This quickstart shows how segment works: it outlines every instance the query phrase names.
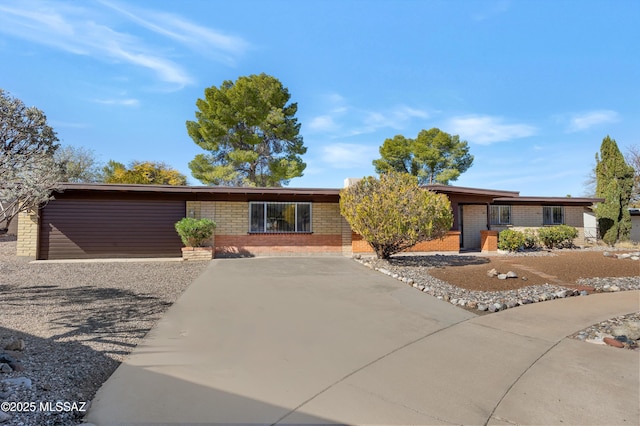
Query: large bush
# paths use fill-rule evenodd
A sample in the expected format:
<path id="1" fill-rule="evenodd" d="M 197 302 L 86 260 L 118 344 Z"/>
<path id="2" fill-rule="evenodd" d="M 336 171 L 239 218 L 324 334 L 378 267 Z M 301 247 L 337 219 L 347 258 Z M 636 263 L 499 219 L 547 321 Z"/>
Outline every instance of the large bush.
<path id="1" fill-rule="evenodd" d="M 554 248 L 573 247 L 573 240 L 578 236 L 578 232 L 576 228 L 566 225 L 560 225 L 556 226 L 539 228 L 538 232 L 538 236 L 541 243 L 548 248 Z"/>
<path id="2" fill-rule="evenodd" d="M 509 229 L 505 229 L 499 233 L 498 248 L 501 250 L 516 251 L 523 247 L 525 243 L 526 238 L 524 233 L 514 230 Z"/>
<path id="3" fill-rule="evenodd" d="M 183 218 L 175 224 L 175 228 L 179 235 L 184 245 L 188 247 L 199 247 L 203 246 L 205 242 L 211 238 L 216 227 L 216 223 L 209 219 L 204 218 L 200 219 L 190 218 Z"/>
<path id="4" fill-rule="evenodd" d="M 420 242 L 443 237 L 452 226 L 453 217 L 449 200 L 444 194 L 437 194 L 419 187 L 417 178 L 407 174 L 391 172 L 381 175 L 379 180 L 373 177 L 367 177 L 355 184 L 341 191 L 340 204 L 341 213 L 354 230 L 373 248 L 378 258 L 387 259 L 392 255 L 409 248 Z"/>

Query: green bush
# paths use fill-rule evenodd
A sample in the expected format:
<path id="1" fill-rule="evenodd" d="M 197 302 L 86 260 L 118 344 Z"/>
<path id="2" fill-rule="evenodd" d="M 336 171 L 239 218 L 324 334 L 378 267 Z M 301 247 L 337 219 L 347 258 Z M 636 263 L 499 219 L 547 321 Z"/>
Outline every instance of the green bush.
<path id="1" fill-rule="evenodd" d="M 523 233 L 525 238 L 524 243 L 523 245 L 525 249 L 532 249 L 537 247 L 539 240 L 535 230 L 533 229 L 528 228 L 523 231 Z"/>
<path id="2" fill-rule="evenodd" d="M 507 229 L 500 232 L 499 235 L 498 248 L 501 250 L 516 251 L 523 247 L 525 243 L 525 234 L 515 230 Z"/>
<path id="3" fill-rule="evenodd" d="M 411 247 L 420 242 L 444 237 L 452 226 L 453 216 L 449 199 L 445 195 L 426 190 L 419 186 L 415 176 L 393 172 L 381 174 L 379 179 L 367 176 L 355 184 L 342 190 L 340 197 L 340 211 L 353 230 L 360 235 L 374 250 L 378 258 L 387 259 L 392 255 Z"/>
<path id="4" fill-rule="evenodd" d="M 184 245 L 190 247 L 201 247 L 205 242 L 211 238 L 216 227 L 216 223 L 209 219 L 204 218 L 200 219 L 190 218 L 183 218 L 175 224 L 175 228 L 179 235 Z"/>
<path id="5" fill-rule="evenodd" d="M 576 228 L 566 225 L 560 225 L 556 226 L 539 228 L 538 235 L 541 242 L 546 248 L 556 248 L 573 247 L 573 240 L 578 236 L 578 232 Z"/>

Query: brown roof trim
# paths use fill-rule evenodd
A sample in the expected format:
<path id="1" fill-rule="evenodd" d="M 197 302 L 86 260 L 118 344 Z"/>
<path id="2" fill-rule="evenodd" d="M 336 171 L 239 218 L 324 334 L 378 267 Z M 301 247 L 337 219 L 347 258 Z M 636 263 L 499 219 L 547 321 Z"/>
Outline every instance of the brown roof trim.
<path id="1" fill-rule="evenodd" d="M 519 193 L 520 192 L 514 191 L 496 190 L 455 186 L 439 184 L 429 184 L 422 187 L 432 191 L 440 193 L 448 194 L 471 195 L 477 195 L 499 197 L 518 197 Z"/>
<path id="2" fill-rule="evenodd" d="M 517 197 L 504 197 L 493 199 L 493 204 L 509 204 L 530 205 L 534 204 L 537 205 L 561 205 L 588 206 L 600 202 L 604 202 L 604 199 L 600 198 L 574 197 L 546 197 L 524 196 Z"/>
<path id="3" fill-rule="evenodd" d="M 64 183 L 60 185 L 60 191 L 90 191 L 123 192 L 166 193 L 193 194 L 222 194 L 245 195 L 272 195 L 313 196 L 317 195 L 324 196 L 338 196 L 341 189 L 314 188 L 256 187 L 235 187 L 213 186 L 183 186 L 161 185 L 127 184 L 81 183 Z"/>

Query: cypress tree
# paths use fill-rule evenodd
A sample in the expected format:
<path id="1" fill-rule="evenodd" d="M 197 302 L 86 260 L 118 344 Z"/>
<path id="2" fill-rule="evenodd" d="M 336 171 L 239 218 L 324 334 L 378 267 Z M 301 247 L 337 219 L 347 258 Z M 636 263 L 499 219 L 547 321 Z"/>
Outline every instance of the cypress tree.
<path id="1" fill-rule="evenodd" d="M 596 196 L 605 199 L 604 203 L 599 203 L 596 207 L 596 215 L 601 237 L 606 244 L 613 245 L 620 240 L 628 240 L 631 228 L 631 220 L 628 208 L 632 192 L 634 180 L 634 169 L 627 164 L 617 145 L 616 141 L 607 135 L 602 141 L 599 157 L 596 152 Z"/>

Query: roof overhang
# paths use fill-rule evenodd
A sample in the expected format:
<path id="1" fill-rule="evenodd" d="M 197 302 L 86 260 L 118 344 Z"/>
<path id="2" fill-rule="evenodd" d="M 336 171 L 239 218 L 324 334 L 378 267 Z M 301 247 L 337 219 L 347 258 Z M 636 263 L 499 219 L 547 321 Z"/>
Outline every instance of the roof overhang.
<path id="1" fill-rule="evenodd" d="M 422 187 L 435 192 L 450 195 L 473 195 L 493 197 L 518 197 L 519 192 L 515 191 L 511 191 L 487 189 L 465 187 L 437 184 L 429 184 Z"/>
<path id="2" fill-rule="evenodd" d="M 576 206 L 590 206 L 596 203 L 606 201 L 601 198 L 573 197 L 546 197 L 524 196 L 518 197 L 502 197 L 494 199 L 493 203 L 496 204 L 519 205 L 553 205 Z"/>
<path id="3" fill-rule="evenodd" d="M 130 197 L 135 196 L 144 196 L 155 197 L 166 195 L 183 199 L 196 201 L 201 200 L 239 201 L 264 200 L 285 200 L 338 202 L 340 189 L 269 187 L 271 188 L 257 187 L 194 186 L 151 185 L 137 184 L 70 183 L 65 183 L 60 185 L 59 189 L 56 193 L 56 198 L 74 198 L 103 197 L 114 198 L 120 196 Z"/>

